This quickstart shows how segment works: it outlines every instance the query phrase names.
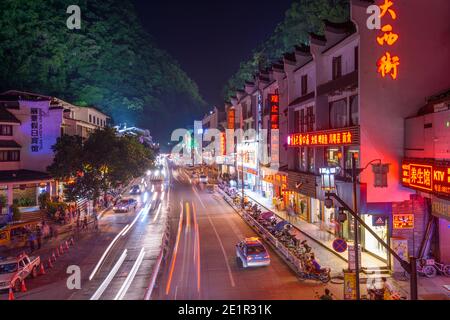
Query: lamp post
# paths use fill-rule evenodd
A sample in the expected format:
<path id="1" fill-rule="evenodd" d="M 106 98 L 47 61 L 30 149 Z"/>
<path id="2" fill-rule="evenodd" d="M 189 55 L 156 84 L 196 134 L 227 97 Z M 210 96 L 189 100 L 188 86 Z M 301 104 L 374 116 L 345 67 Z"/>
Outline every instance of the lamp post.
<path id="1" fill-rule="evenodd" d="M 352 215 L 355 220 L 355 228 L 358 222 L 361 225 L 399 262 L 403 269 L 410 274 L 410 300 L 418 300 L 417 280 L 416 257 L 410 257 L 410 262 L 405 261 L 365 223 L 354 210 L 343 201 L 334 191 L 336 188 L 334 175 L 338 172 L 338 168 L 320 168 L 321 179 L 322 183 L 322 188 L 325 192 L 326 199 L 325 200 L 325 205 L 327 208 L 331 208 L 333 204 L 333 198 Z M 364 170 L 368 165 L 363 169 L 356 169 L 355 162 L 356 159 L 353 155 L 352 162 L 353 166 L 352 171 L 355 172 L 354 176 L 356 177 L 356 172 Z M 355 264 L 356 274 L 358 274 L 358 259 L 359 261 L 358 251 L 356 251 L 355 258 Z M 359 284 L 358 281 L 356 291 L 359 292 Z M 356 245 L 358 243 L 355 243 L 355 250 L 358 249 Z M 354 181 L 354 187 L 356 184 Z"/>

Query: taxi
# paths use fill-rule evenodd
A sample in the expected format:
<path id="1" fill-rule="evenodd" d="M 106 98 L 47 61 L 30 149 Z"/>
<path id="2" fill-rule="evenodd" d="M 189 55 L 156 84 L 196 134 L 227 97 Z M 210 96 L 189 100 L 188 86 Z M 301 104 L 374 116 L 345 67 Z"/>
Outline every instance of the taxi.
<path id="1" fill-rule="evenodd" d="M 238 264 L 245 268 L 249 267 L 253 267 L 266 266 L 270 265 L 270 258 L 269 254 L 267 250 L 261 241 L 256 237 L 250 237 L 252 238 L 247 238 L 239 242 L 236 246 L 236 257 Z"/>

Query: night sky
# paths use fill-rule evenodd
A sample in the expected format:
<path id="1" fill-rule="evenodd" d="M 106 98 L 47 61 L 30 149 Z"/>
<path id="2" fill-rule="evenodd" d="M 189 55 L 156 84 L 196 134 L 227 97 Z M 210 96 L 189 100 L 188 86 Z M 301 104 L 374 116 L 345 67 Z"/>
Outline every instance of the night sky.
<path id="1" fill-rule="evenodd" d="M 269 37 L 278 23 L 284 19 L 284 13 L 289 7 L 293 0 L 229 0 L 225 1 L 209 0 L 134 0 L 141 19 L 146 29 L 154 38 L 159 47 L 165 50 L 176 59 L 191 78 L 198 84 L 200 92 L 208 104 L 220 107 L 223 103 L 221 96 L 222 90 L 226 82 L 238 69 L 240 62 L 250 57 L 252 50 Z"/>

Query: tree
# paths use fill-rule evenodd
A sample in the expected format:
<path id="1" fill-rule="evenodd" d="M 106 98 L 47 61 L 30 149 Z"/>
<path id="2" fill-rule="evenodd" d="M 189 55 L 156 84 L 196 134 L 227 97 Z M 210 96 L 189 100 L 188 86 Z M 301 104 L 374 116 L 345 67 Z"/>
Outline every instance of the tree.
<path id="1" fill-rule="evenodd" d="M 127 183 L 132 179 L 142 175 L 153 166 L 154 156 L 151 150 L 147 148 L 138 141 L 136 137 L 128 136 L 119 137 L 114 129 L 108 128 L 95 130 L 80 146 L 78 139 L 65 137 L 60 139 L 54 147 L 55 155 L 54 161 L 48 169 L 54 178 L 65 181 L 66 199 L 72 202 L 83 197 L 94 201 L 94 206 L 99 197 L 110 189 Z M 77 154 L 72 154 L 70 160 L 64 153 L 71 148 L 76 149 Z"/>
<path id="2" fill-rule="evenodd" d="M 178 63 L 164 51 L 158 48 L 150 35 L 145 32 L 138 18 L 131 0 L 81 0 L 76 3 L 81 9 L 82 19 L 81 30 L 71 30 L 65 27 L 69 15 L 65 14 L 67 7 L 74 2 L 69 0 L 23 1 L 15 0 L 1 0 L 0 7 L 0 91 L 15 89 L 55 96 L 81 106 L 95 105 L 111 116 L 116 121 L 152 128 L 155 133 L 167 133 L 168 127 L 161 124 L 171 122 L 174 126 L 183 124 L 187 119 L 204 114 L 206 105 L 199 93 L 197 86 L 180 67 Z"/>
<path id="3" fill-rule="evenodd" d="M 254 50 L 249 60 L 241 63 L 237 72 L 228 81 L 223 90 L 224 99 L 228 101 L 230 97 L 234 95 L 236 90 L 242 88 L 246 81 L 251 81 L 255 73 L 268 67 L 272 63 L 280 59 L 284 53 L 292 51 L 296 45 L 307 44 L 310 32 L 319 34 L 323 34 L 324 26 L 323 20 L 328 20 L 334 22 L 343 22 L 347 20 L 349 16 L 349 0 L 295 0 L 285 14 L 285 19 L 276 28 L 271 36 L 259 47 Z"/>

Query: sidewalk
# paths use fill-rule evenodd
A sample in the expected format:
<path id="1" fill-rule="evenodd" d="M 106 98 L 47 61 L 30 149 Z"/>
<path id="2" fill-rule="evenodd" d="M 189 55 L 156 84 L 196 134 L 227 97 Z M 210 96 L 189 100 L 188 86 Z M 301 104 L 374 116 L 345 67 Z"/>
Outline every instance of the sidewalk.
<path id="1" fill-rule="evenodd" d="M 333 249 L 332 244 L 336 237 L 328 232 L 320 229 L 318 226 L 307 222 L 297 217 L 292 217 L 287 215 L 287 212 L 277 210 L 272 204 L 271 200 L 263 197 L 255 192 L 246 190 L 245 193 L 250 199 L 260 204 L 263 208 L 273 212 L 280 217 L 288 221 L 302 233 L 336 255 L 344 261 L 348 263 L 348 253 L 338 253 Z M 379 269 L 382 267 L 386 267 L 386 263 L 364 252 L 361 252 L 362 263 L 361 264 L 362 268 L 375 269 Z"/>
<path id="2" fill-rule="evenodd" d="M 280 211 L 274 208 L 270 199 L 267 199 L 254 192 L 245 189 L 245 194 L 253 201 L 259 204 L 268 211 L 272 211 L 279 217 L 288 221 L 301 233 L 314 241 L 338 257 L 343 261 L 348 262 L 347 254 L 341 254 L 336 252 L 332 247 L 332 243 L 335 238 L 332 234 L 322 230 L 318 227 L 296 217 L 289 217 L 285 211 Z M 419 299 L 426 300 L 450 300 L 450 290 L 445 286 L 450 286 L 450 278 L 441 275 L 431 279 L 418 276 L 418 283 Z M 376 270 L 375 274 L 369 275 L 366 278 L 379 278 L 383 276 L 390 278 L 390 282 L 405 296 L 409 296 L 410 286 L 409 280 L 405 281 L 396 280 L 388 274 L 382 275 Z M 378 269 L 386 265 L 385 263 L 364 252 L 361 252 L 362 260 L 362 266 L 371 269 Z"/>

